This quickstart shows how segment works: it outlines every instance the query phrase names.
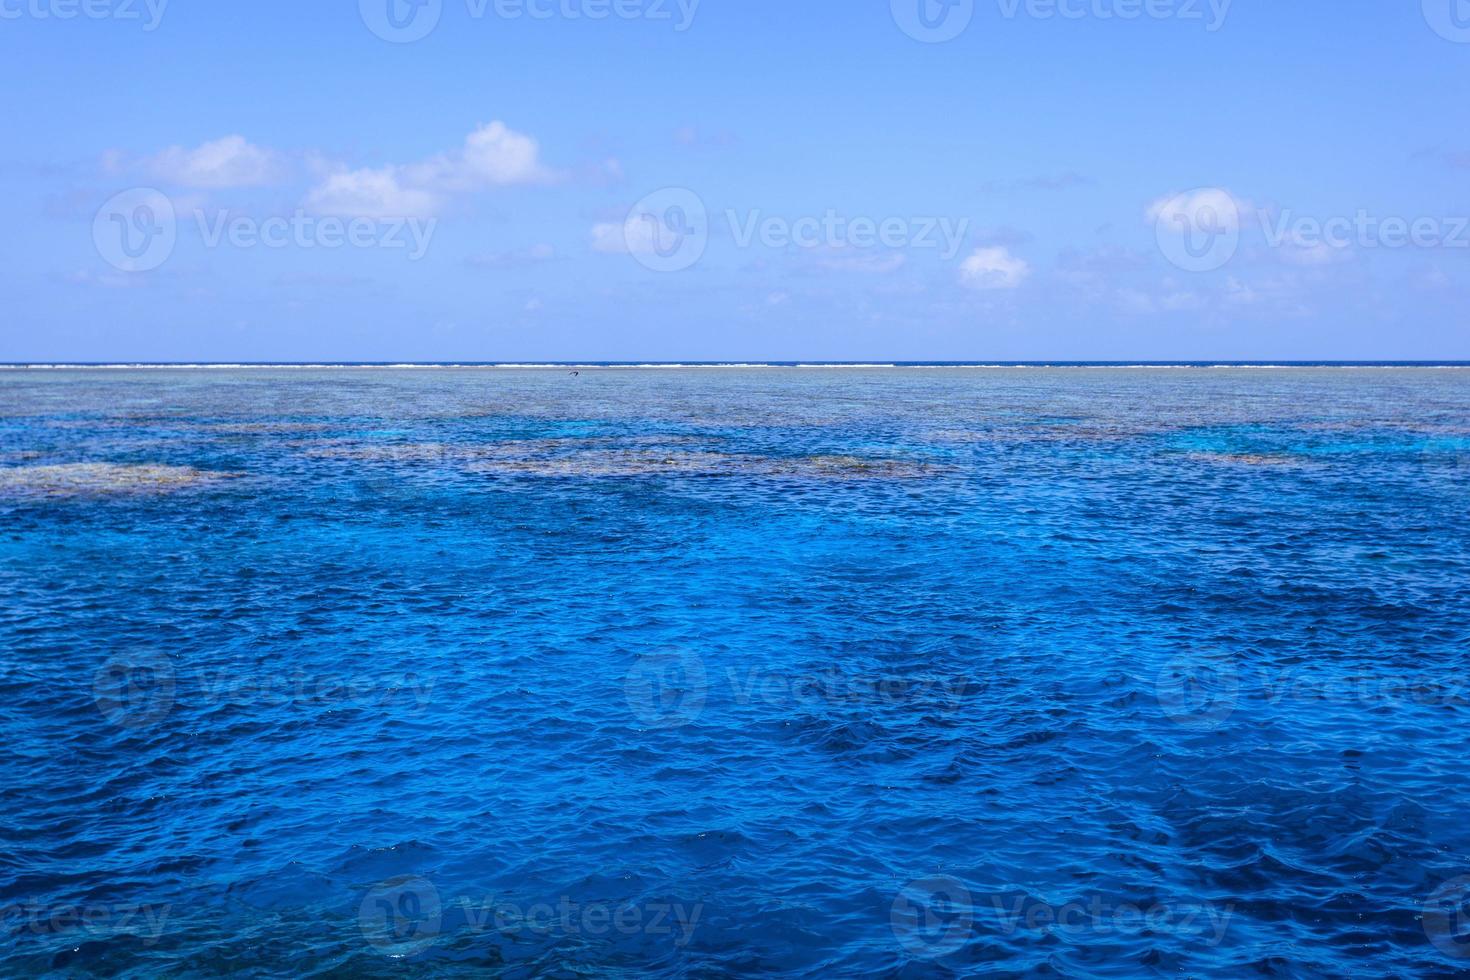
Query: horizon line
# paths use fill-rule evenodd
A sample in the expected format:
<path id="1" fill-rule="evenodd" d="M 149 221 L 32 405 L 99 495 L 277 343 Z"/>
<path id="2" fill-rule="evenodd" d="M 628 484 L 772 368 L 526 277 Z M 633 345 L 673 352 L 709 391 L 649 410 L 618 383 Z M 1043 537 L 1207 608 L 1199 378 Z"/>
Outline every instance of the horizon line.
<path id="1" fill-rule="evenodd" d="M 1398 359 L 1302 360 L 1285 359 L 1265 360 L 1194 359 L 1166 360 L 1084 360 L 1042 359 L 1034 360 L 858 360 L 780 360 L 626 361 L 600 360 L 468 361 L 446 360 L 414 361 L 71 361 L 64 360 L 0 361 L 0 370 L 81 370 L 294 369 L 299 370 L 360 369 L 364 370 L 463 369 L 547 370 L 552 369 L 686 369 L 709 368 L 744 369 L 789 369 L 1018 368 L 1356 368 L 1470 368 L 1470 360 L 1402 360 Z"/>

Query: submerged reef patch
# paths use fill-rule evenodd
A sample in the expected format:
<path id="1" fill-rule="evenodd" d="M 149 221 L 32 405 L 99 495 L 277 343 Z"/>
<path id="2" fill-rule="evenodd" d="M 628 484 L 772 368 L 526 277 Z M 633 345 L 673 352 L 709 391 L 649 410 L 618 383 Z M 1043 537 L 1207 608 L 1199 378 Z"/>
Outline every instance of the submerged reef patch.
<path id="1" fill-rule="evenodd" d="M 102 463 L 75 463 L 71 464 L 9 467 L 0 468 L 0 495 L 49 497 L 112 494 L 164 493 L 211 484 L 239 477 L 236 473 L 204 471 L 190 467 Z"/>
<path id="2" fill-rule="evenodd" d="M 1307 465 L 1307 461 L 1297 457 L 1280 454 L 1240 453 L 1196 452 L 1188 454 L 1189 459 L 1213 464 L 1255 467 L 1298 467 Z"/>
<path id="3" fill-rule="evenodd" d="M 314 457 L 375 464 L 438 465 L 489 476 L 568 478 L 611 478 L 662 475 L 676 476 L 823 479 L 892 479 L 915 478 L 938 473 L 938 466 L 906 460 L 838 455 L 778 456 L 649 446 L 649 439 L 623 440 L 612 438 L 520 440 L 491 443 L 380 443 L 339 441 L 297 444 L 306 454 Z"/>

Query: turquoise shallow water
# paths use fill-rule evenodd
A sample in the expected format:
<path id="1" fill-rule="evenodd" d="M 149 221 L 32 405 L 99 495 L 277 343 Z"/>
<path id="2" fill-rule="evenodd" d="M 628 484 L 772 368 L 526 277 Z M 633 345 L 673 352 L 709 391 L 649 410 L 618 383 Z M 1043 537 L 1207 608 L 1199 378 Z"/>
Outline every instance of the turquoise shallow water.
<path id="1" fill-rule="evenodd" d="M 696 369 L 665 370 L 0 371 L 0 713 L 11 761 L 0 773 L 0 904 L 5 972 L 69 975 L 783 975 L 1449 975 L 1467 964 L 1459 914 L 1470 888 L 1462 755 L 1470 694 L 1470 370 Z"/>

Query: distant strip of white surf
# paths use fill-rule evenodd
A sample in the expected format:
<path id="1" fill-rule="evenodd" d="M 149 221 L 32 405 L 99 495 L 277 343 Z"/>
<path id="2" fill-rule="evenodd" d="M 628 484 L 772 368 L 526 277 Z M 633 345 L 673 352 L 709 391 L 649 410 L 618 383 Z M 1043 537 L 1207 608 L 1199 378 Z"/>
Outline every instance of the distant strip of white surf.
<path id="1" fill-rule="evenodd" d="M 1144 371 L 1202 370 L 1264 370 L 1281 371 L 1314 370 L 1470 370 L 1470 363 L 1454 362 L 1356 363 L 1089 363 L 815 363 L 742 362 L 720 363 L 406 363 L 390 364 L 368 363 L 92 363 L 0 363 L 0 372 L 55 371 L 497 371 L 576 371 L 581 372 L 647 370 L 766 370 L 779 371 L 832 370 L 989 370 L 1121 370 Z"/>

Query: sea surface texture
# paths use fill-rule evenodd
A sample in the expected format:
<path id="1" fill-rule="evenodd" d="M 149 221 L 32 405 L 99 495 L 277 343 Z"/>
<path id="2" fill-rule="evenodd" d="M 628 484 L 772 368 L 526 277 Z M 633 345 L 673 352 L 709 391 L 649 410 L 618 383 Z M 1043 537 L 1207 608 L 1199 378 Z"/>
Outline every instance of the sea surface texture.
<path id="1" fill-rule="evenodd" d="M 68 976 L 1203 976 L 1449 976 L 1470 965 L 1470 780 L 1470 371 L 1452 369 L 702 369 L 662 370 L 0 370 L 0 720 L 9 756 L 0 773 L 0 973 Z"/>

